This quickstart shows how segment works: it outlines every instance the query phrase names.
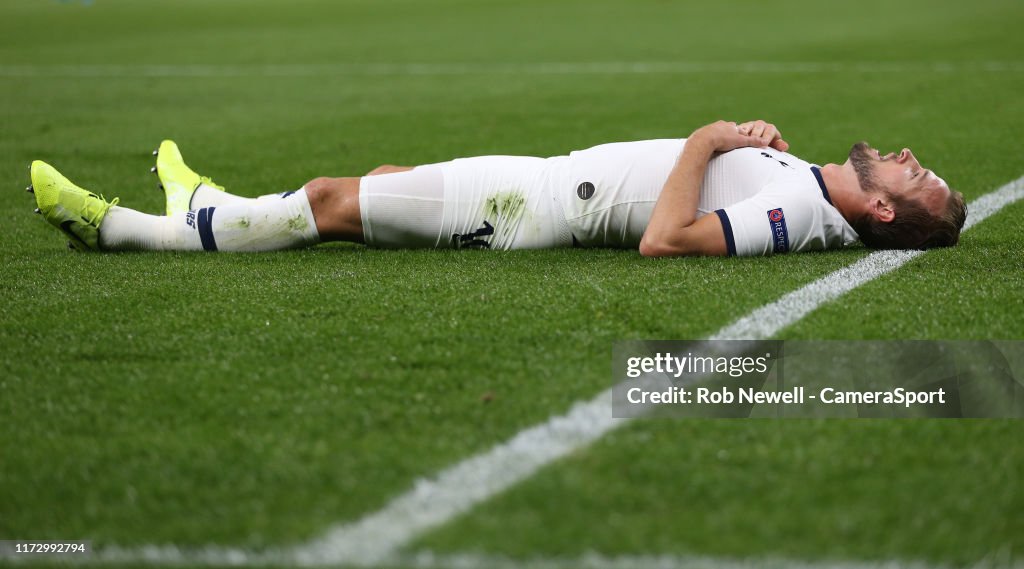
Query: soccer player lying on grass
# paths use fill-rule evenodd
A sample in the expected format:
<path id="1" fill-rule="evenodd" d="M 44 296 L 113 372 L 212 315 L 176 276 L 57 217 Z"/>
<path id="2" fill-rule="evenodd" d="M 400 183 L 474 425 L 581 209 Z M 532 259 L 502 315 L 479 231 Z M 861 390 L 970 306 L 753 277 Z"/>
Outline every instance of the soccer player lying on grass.
<path id="1" fill-rule="evenodd" d="M 415 167 L 381 166 L 363 177 L 316 178 L 297 190 L 252 199 L 235 196 L 187 167 L 173 141 L 164 141 L 157 152 L 156 172 L 166 193 L 166 216 L 153 216 L 119 206 L 78 187 L 42 161 L 32 163 L 31 176 L 39 213 L 70 237 L 73 249 L 106 251 L 147 250 L 268 251 L 342 240 L 389 248 L 474 248 L 519 249 L 580 246 L 637 248 L 645 256 L 700 255 L 757 255 L 844 247 L 859 239 L 868 247 L 913 249 L 956 245 L 967 213 L 962 197 L 931 171 L 923 168 L 909 150 L 882 155 L 862 141 L 854 145 L 846 162 L 816 167 L 786 152 L 790 148 L 774 125 L 761 121 L 738 124 L 719 121 L 696 130 L 689 138 L 607 144 L 553 158 L 486 156 Z"/>

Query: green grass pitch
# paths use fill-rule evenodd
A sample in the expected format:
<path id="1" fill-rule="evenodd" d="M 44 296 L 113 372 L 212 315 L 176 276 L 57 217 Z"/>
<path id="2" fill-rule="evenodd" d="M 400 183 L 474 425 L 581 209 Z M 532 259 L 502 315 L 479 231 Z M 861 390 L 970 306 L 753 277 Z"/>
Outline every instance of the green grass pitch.
<path id="1" fill-rule="evenodd" d="M 607 387 L 611 342 L 626 338 L 684 339 L 705 337 L 761 305 L 865 255 L 864 249 L 759 259 L 644 259 L 635 251 L 448 252 L 371 250 L 346 244 L 273 254 L 73 254 L 37 215 L 24 188 L 31 159 L 46 159 L 80 184 L 146 212 L 161 210 L 149 152 L 164 138 L 175 138 L 192 167 L 245 196 L 290 190 L 320 175 L 358 175 L 381 163 L 418 164 L 477 154 L 554 155 L 604 142 L 682 136 L 710 120 L 764 118 L 779 125 L 796 154 L 819 163 L 839 160 L 862 137 L 883 150 L 907 146 L 971 200 L 1024 174 L 1020 135 L 1024 121 L 1024 6 L 1015 1 L 761 2 L 395 0 L 391 1 L 6 0 L 0 4 L 0 455 L 0 539 L 92 539 L 94 544 L 264 547 L 300 543 L 330 526 L 374 511 L 417 480 L 511 437 Z M 502 555 L 513 559 L 574 558 L 585 553 L 870 561 L 913 560 L 954 565 L 1024 556 L 1024 424 L 1017 421 L 652 420 L 635 422 L 413 542 L 409 550 Z M 1024 339 L 1024 203 L 1013 204 L 964 235 L 961 247 L 930 253 L 826 306 L 779 334 L 783 338 Z M 700 69 L 637 73 L 585 68 L 605 63 L 700 63 Z"/>

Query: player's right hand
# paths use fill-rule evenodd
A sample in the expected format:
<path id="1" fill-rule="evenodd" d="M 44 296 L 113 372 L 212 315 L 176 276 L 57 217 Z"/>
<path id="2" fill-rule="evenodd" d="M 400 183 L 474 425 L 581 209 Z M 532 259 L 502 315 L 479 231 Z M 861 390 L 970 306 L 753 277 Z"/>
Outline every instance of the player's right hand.
<path id="1" fill-rule="evenodd" d="M 761 146 L 769 146 L 780 151 L 787 151 L 789 147 L 788 143 L 782 139 L 781 134 L 775 125 L 761 120 L 756 120 L 743 123 L 737 125 L 737 129 L 740 134 L 749 135 L 756 137 L 762 142 Z"/>
<path id="2" fill-rule="evenodd" d="M 774 125 L 759 120 L 740 124 L 726 121 L 718 121 L 700 128 L 691 135 L 690 140 L 701 140 L 705 142 L 716 152 L 724 152 L 743 147 L 766 147 L 770 146 L 781 151 L 787 150 L 790 146 L 781 138 L 781 134 Z"/>

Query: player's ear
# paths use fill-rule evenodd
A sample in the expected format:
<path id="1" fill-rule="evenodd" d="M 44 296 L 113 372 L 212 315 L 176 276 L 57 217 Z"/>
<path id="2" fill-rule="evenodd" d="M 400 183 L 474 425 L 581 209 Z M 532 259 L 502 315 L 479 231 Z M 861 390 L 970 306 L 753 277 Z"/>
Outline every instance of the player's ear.
<path id="1" fill-rule="evenodd" d="M 882 222 L 887 223 L 892 222 L 895 217 L 895 212 L 892 203 L 886 200 L 884 196 L 874 195 L 869 198 L 868 208 L 870 215 Z"/>

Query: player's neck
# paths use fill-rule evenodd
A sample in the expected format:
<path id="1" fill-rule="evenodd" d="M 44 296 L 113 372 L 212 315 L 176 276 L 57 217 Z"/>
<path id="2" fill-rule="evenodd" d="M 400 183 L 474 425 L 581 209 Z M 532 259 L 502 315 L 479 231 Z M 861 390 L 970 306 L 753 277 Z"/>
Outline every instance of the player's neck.
<path id="1" fill-rule="evenodd" d="M 860 186 L 856 173 L 850 165 L 828 164 L 821 168 L 822 178 L 827 188 L 832 203 L 848 222 L 851 223 L 867 214 L 867 196 Z"/>

